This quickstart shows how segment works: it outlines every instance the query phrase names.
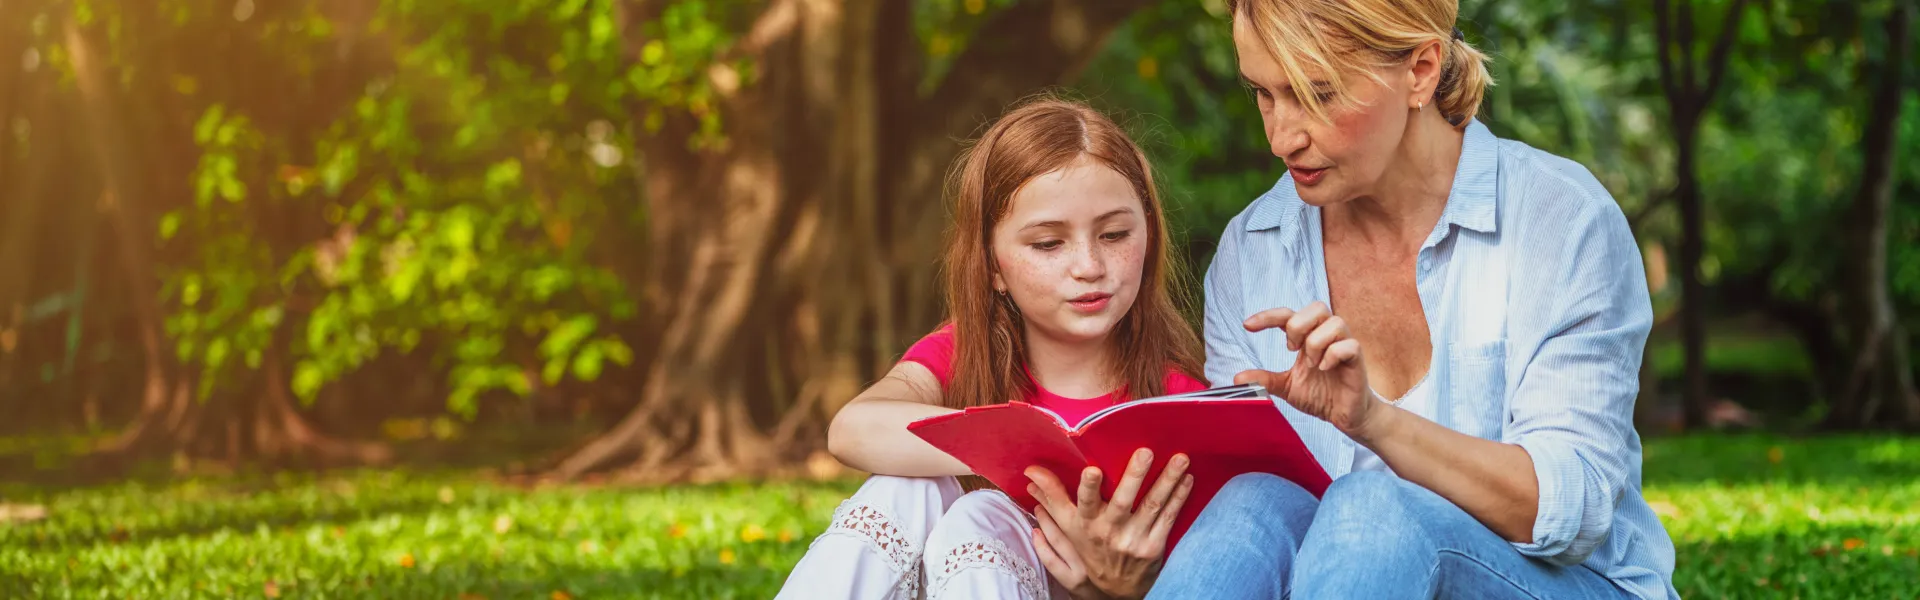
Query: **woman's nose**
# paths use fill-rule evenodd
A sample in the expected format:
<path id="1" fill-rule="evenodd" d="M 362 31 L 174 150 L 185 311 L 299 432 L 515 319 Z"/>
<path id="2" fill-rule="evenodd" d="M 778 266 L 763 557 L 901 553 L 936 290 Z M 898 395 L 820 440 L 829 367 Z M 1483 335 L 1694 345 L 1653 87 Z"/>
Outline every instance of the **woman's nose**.
<path id="1" fill-rule="evenodd" d="M 1273 154 L 1273 158 L 1284 160 L 1308 146 L 1308 130 L 1306 126 L 1307 115 L 1299 110 L 1276 104 L 1267 117 L 1267 145 Z"/>
<path id="2" fill-rule="evenodd" d="M 1297 115 L 1286 114 L 1285 109 L 1276 108 L 1274 117 L 1271 121 L 1272 125 L 1268 128 L 1267 135 L 1270 145 L 1270 149 L 1274 156 L 1283 160 L 1305 148 L 1308 144 L 1308 137 Z"/>

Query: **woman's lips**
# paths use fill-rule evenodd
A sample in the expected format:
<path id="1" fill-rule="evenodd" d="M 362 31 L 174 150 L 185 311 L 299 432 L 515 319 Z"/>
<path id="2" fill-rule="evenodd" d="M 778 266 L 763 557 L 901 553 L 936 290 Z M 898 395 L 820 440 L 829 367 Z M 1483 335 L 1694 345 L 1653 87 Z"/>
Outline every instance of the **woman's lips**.
<path id="1" fill-rule="evenodd" d="M 1307 169 L 1290 167 L 1289 170 L 1293 177 L 1297 185 L 1307 186 L 1311 186 L 1316 184 L 1322 180 L 1328 168 Z"/>

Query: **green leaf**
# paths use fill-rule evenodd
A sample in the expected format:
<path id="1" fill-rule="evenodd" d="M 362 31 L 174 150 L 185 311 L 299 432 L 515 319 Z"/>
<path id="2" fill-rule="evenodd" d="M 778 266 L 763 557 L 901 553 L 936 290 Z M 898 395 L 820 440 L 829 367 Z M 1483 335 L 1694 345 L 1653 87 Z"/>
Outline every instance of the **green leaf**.
<path id="1" fill-rule="evenodd" d="M 600 345 L 590 345 L 581 349 L 580 353 L 573 360 L 573 373 L 578 380 L 585 382 L 593 382 L 602 373 L 604 356 Z"/>
<path id="2" fill-rule="evenodd" d="M 625 342 L 617 338 L 606 338 L 599 342 L 601 348 L 606 354 L 608 359 L 622 366 L 629 366 L 633 359 L 632 350 Z"/>
<path id="3" fill-rule="evenodd" d="M 220 125 L 224 117 L 224 107 L 218 103 L 207 108 L 196 124 L 194 130 L 195 142 L 204 145 L 212 141 L 214 132 Z"/>
<path id="4" fill-rule="evenodd" d="M 653 39 L 643 45 L 640 58 L 642 63 L 646 65 L 657 65 L 665 58 L 665 45 L 658 39 Z"/>
<path id="5" fill-rule="evenodd" d="M 539 350 L 542 356 L 550 359 L 568 356 L 597 328 L 597 318 L 590 314 L 580 314 L 567 320 L 552 330 L 541 344 Z"/>
<path id="6" fill-rule="evenodd" d="M 485 176 L 485 189 L 491 193 L 500 193 L 510 188 L 517 187 L 521 180 L 521 163 L 516 159 L 507 159 L 489 166 Z"/>
<path id="7" fill-rule="evenodd" d="M 159 235 L 161 240 L 169 240 L 177 233 L 181 223 L 181 214 L 177 211 L 169 211 L 161 217 L 159 224 Z"/>

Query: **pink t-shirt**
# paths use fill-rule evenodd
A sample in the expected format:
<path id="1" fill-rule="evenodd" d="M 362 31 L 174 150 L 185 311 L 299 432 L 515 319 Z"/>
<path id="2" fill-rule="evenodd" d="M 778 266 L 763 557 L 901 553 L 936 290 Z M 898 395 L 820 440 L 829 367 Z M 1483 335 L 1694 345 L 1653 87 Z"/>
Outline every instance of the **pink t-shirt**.
<path id="1" fill-rule="evenodd" d="M 951 384 L 955 347 L 952 325 L 948 324 L 927 335 L 909 348 L 901 360 L 919 363 L 930 370 L 944 390 Z M 1037 391 L 1030 397 L 1017 400 L 1054 411 L 1069 423 L 1076 423 L 1095 412 L 1131 398 L 1122 397 L 1120 391 L 1094 399 L 1074 399 L 1053 393 L 1043 388 L 1035 380 L 1033 388 Z M 1174 368 L 1169 368 L 1163 382 L 1165 394 L 1176 394 L 1203 390 L 1209 388 L 1206 383 L 1188 376 Z"/>

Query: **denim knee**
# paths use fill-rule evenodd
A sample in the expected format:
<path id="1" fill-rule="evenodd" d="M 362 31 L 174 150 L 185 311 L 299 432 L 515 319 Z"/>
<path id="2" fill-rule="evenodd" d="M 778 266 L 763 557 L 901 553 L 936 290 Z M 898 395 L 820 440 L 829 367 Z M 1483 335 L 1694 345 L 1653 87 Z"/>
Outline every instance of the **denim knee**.
<path id="1" fill-rule="evenodd" d="M 1241 523 L 1274 521 L 1283 529 L 1294 533 L 1297 540 L 1312 521 L 1318 500 L 1300 486 L 1286 479 L 1268 473 L 1246 473 L 1230 479 L 1204 508 L 1196 524 L 1211 517 Z"/>
<path id="2" fill-rule="evenodd" d="M 1338 526 L 1353 525 L 1372 530 L 1384 528 L 1392 529 L 1411 524 L 1411 514 L 1414 507 L 1410 493 L 1414 484 L 1405 481 L 1390 473 L 1378 471 L 1361 471 L 1348 474 L 1333 481 L 1323 496 L 1319 512 L 1316 516 L 1315 526 L 1332 525 Z"/>

